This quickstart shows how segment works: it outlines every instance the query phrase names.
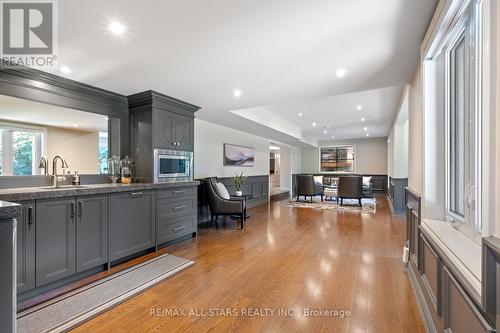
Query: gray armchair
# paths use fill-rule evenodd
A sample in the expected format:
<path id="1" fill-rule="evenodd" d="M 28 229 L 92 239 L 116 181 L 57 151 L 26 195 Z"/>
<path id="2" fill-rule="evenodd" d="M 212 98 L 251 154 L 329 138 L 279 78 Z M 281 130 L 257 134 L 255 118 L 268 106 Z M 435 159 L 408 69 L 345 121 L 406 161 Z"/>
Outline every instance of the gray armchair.
<path id="1" fill-rule="evenodd" d="M 310 196 L 310 201 L 312 202 L 314 196 L 319 195 L 321 196 L 321 201 L 323 201 L 324 191 L 322 183 L 316 183 L 314 177 L 311 175 L 297 175 L 296 181 L 297 203 L 300 196 L 304 196 L 307 201 L 307 196 Z"/>
<path id="2" fill-rule="evenodd" d="M 341 202 L 341 206 L 343 206 L 343 198 L 350 199 L 358 199 L 360 207 L 362 206 L 361 199 L 363 196 L 363 184 L 361 176 L 341 176 L 339 179 L 338 192 L 338 196 Z"/>
<path id="3" fill-rule="evenodd" d="M 240 218 L 241 222 L 240 229 L 244 229 L 244 222 L 246 219 L 246 201 L 245 197 L 235 197 L 231 196 L 228 200 L 220 196 L 216 189 L 216 184 L 218 183 L 218 179 L 216 177 L 206 178 L 205 180 L 207 191 L 209 208 L 211 213 L 211 218 L 209 223 L 209 227 L 211 227 L 214 221 L 218 227 L 217 221 L 219 216 L 224 215 L 236 215 Z"/>

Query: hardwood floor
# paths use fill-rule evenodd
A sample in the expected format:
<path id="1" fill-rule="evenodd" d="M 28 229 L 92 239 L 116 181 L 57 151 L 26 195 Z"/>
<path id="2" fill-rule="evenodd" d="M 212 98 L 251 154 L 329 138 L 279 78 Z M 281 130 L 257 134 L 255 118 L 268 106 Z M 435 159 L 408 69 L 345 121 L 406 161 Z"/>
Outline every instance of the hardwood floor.
<path id="1" fill-rule="evenodd" d="M 333 211 L 285 207 L 278 202 L 254 208 L 244 230 L 237 230 L 234 222 L 227 219 L 227 225 L 216 230 L 201 229 L 198 238 L 165 248 L 168 253 L 196 261 L 195 265 L 77 328 L 73 332 L 385 332 L 425 332 L 401 259 L 405 228 L 404 218 L 392 216 L 385 197 L 377 197 L 377 214 L 344 213 Z M 331 312 L 332 317 L 309 317 L 302 315 L 304 309 L 317 309 L 350 311 L 341 318 L 339 313 Z M 236 309 L 238 316 L 210 316 L 209 310 L 215 314 L 216 309 Z M 278 315 L 278 309 L 294 309 L 297 316 Z M 187 315 L 169 316 L 167 310 L 182 309 L 187 311 Z M 262 310 L 261 316 L 242 315 L 245 309 Z M 160 311 L 157 316 L 151 314 L 152 308 Z M 198 316 L 189 314 L 190 309 L 198 312 Z"/>

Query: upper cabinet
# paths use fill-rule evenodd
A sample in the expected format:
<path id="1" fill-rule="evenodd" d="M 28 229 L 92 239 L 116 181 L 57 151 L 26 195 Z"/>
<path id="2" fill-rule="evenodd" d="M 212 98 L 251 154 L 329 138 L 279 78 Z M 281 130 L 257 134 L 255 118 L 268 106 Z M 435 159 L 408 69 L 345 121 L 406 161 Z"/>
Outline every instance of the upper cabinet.
<path id="1" fill-rule="evenodd" d="M 166 111 L 159 109 L 155 109 L 153 115 L 153 144 L 154 148 L 188 151 L 193 151 L 194 146 L 193 142 L 194 136 L 194 118 L 192 117 Z"/>
<path id="2" fill-rule="evenodd" d="M 192 152 L 194 149 L 194 124 L 195 112 L 199 110 L 199 107 L 162 94 L 152 91 L 146 91 L 128 97 L 129 103 L 131 134 L 131 156 L 136 162 L 137 177 L 139 181 L 153 181 L 153 153 L 154 149 L 162 149 L 184 151 L 188 151 Z"/>

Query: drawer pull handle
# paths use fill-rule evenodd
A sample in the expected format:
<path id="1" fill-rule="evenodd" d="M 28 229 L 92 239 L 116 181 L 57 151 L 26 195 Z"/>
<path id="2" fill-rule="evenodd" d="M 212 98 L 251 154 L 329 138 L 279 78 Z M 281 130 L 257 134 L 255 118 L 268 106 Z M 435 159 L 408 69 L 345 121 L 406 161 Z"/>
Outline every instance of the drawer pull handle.
<path id="1" fill-rule="evenodd" d="M 175 194 L 179 194 L 184 193 L 187 191 L 185 190 L 176 190 L 172 192 Z"/>
<path id="2" fill-rule="evenodd" d="M 28 224 L 30 227 L 33 223 L 33 207 L 29 206 L 31 207 L 28 207 Z"/>
<path id="3" fill-rule="evenodd" d="M 75 206 L 74 202 L 71 202 L 70 207 L 70 216 L 72 219 L 75 215 Z"/>
<path id="4" fill-rule="evenodd" d="M 174 231 L 179 231 L 185 228 L 184 224 L 183 226 L 182 224 L 181 226 L 173 228 L 171 229 Z"/>
<path id="5" fill-rule="evenodd" d="M 133 196 L 140 195 L 144 194 L 142 193 L 144 192 L 130 192 L 129 194 Z"/>
<path id="6" fill-rule="evenodd" d="M 173 207 L 173 210 L 178 210 L 183 209 L 187 206 L 185 205 L 181 205 L 179 206 Z"/>

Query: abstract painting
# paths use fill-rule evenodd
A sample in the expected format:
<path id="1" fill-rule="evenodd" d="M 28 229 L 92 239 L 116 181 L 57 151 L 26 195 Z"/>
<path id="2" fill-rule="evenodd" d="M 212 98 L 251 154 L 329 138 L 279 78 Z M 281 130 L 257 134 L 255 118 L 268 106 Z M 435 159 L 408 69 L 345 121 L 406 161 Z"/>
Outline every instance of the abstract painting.
<path id="1" fill-rule="evenodd" d="M 255 155 L 254 149 L 249 147 L 241 146 L 230 144 L 224 144 L 224 166 L 231 166 L 250 167 L 254 167 L 254 153 Z"/>

